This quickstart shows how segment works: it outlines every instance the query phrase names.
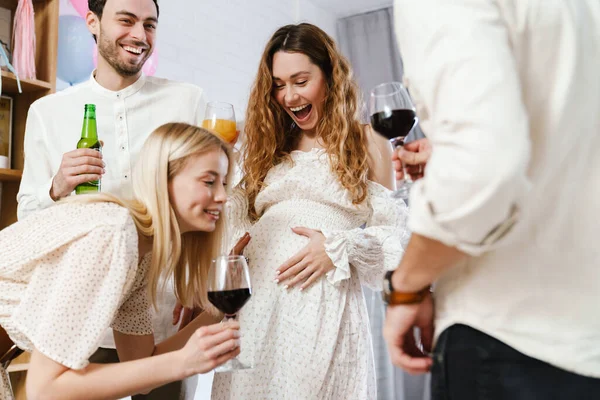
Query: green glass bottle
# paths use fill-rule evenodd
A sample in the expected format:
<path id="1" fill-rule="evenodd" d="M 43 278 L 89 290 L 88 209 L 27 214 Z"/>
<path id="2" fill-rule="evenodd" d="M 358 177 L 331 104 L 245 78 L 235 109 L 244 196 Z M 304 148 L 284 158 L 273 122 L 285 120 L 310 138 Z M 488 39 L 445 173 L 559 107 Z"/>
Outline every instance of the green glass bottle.
<path id="1" fill-rule="evenodd" d="M 95 104 L 86 104 L 85 109 L 81 137 L 77 144 L 77 148 L 87 148 L 94 149 L 101 152 L 101 144 L 98 138 L 97 132 L 96 115 L 96 109 Z M 101 180 L 95 180 L 78 185 L 75 190 L 77 194 L 95 193 L 100 192 L 101 186 Z"/>

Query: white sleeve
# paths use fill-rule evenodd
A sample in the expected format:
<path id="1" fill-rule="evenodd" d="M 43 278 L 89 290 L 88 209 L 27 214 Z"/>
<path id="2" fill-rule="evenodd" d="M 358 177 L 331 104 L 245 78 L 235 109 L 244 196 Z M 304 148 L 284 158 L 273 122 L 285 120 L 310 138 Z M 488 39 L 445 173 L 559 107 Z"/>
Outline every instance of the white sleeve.
<path id="1" fill-rule="evenodd" d="M 78 236 L 49 253 L 41 256 L 21 297 L 11 319 L 19 331 L 23 333 L 35 348 L 53 360 L 73 369 L 84 368 L 88 363 L 88 359 L 97 348 L 107 329 L 117 316 L 116 328 L 130 334 L 147 334 L 153 331 L 148 319 L 148 301 L 123 301 L 131 298 L 138 299 L 145 294 L 145 286 L 130 296 L 136 282 L 143 281 L 142 276 L 138 279 L 137 251 L 133 250 L 137 245 L 137 232 L 133 229 L 104 225 Z"/>
<path id="2" fill-rule="evenodd" d="M 372 211 L 371 216 L 364 229 L 360 228 L 350 230 L 330 231 L 322 231 L 326 238 L 325 249 L 336 268 L 327 274 L 328 281 L 334 285 L 350 277 L 352 273 L 357 274 L 362 283 L 376 290 L 381 290 L 382 281 L 386 270 L 393 270 L 399 265 L 411 233 L 407 229 L 407 218 L 408 212 L 403 200 L 393 198 L 390 191 L 379 185 L 372 184 L 369 193 L 369 200 Z"/>
<path id="3" fill-rule="evenodd" d="M 440 241 L 472 255 L 478 255 L 499 244 L 498 240 L 511 230 L 518 217 L 522 202 L 530 186 L 526 173 L 530 155 L 530 143 L 528 121 L 515 58 L 512 53 L 509 32 L 496 2 L 468 0 L 421 0 L 417 1 L 395 0 L 395 28 L 405 69 L 405 81 L 415 103 L 422 128 L 432 144 L 433 152 L 426 168 L 425 177 L 416 183 L 411 191 L 409 224 L 412 231 Z"/>
<path id="4" fill-rule="evenodd" d="M 35 104 L 30 107 L 27 117 L 24 141 L 24 169 L 19 190 L 17 197 L 18 205 L 17 212 L 19 221 L 24 218 L 34 211 L 49 207 L 54 203 L 49 194 L 53 179 L 52 168 L 50 158 L 50 151 L 47 142 L 47 136 L 43 121 L 36 109 Z"/>

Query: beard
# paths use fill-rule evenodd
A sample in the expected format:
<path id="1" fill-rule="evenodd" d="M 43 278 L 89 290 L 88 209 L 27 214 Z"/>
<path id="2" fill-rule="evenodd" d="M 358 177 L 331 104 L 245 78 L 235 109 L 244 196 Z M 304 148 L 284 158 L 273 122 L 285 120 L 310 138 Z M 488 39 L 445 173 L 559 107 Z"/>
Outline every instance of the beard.
<path id="1" fill-rule="evenodd" d="M 133 64 L 123 59 L 119 56 L 119 49 L 120 45 L 109 40 L 101 29 L 98 41 L 98 54 L 103 57 L 121 76 L 128 77 L 136 75 L 140 72 L 143 66 L 152 53 L 152 48 L 150 48 L 148 44 L 140 41 L 130 41 L 127 44 L 144 49 L 143 54 L 143 58 L 137 63 Z"/>

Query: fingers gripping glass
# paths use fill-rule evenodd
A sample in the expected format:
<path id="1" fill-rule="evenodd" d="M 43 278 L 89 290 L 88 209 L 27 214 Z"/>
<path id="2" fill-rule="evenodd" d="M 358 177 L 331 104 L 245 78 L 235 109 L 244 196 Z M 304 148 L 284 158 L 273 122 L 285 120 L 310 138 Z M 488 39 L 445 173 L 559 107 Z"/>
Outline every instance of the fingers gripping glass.
<path id="1" fill-rule="evenodd" d="M 378 85 L 371 90 L 369 104 L 369 110 L 371 117 L 371 124 L 374 130 L 389 140 L 394 147 L 403 146 L 406 138 L 410 132 L 416 125 L 418 120 L 415 112 L 415 108 L 405 87 L 400 82 L 389 82 Z M 407 200 L 412 182 L 410 175 L 404 171 L 404 180 L 400 183 L 395 192 L 395 197 L 406 199 Z"/>
<path id="2" fill-rule="evenodd" d="M 243 256 L 237 255 L 222 255 L 213 260 L 209 271 L 208 282 L 208 299 L 215 307 L 225 314 L 224 321 L 235 319 L 236 315 L 249 299 L 252 293 L 248 266 L 246 260 Z M 242 364 L 236 357 L 228 361 L 224 364 L 216 368 L 214 372 L 222 372 L 246 369 L 253 367 Z"/>

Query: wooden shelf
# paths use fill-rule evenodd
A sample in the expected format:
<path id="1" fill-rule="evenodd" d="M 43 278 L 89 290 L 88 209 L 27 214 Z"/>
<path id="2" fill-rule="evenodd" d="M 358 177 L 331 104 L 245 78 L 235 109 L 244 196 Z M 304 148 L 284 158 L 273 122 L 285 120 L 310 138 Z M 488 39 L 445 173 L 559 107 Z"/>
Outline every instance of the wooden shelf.
<path id="1" fill-rule="evenodd" d="M 0 169 L 0 182 L 18 182 L 20 181 L 22 176 L 22 171 L 20 170 L 8 169 Z"/>
<path id="2" fill-rule="evenodd" d="M 47 91 L 52 89 L 52 84 L 41 80 L 33 79 L 20 79 L 21 87 L 23 93 L 29 93 L 41 91 Z M 17 80 L 14 74 L 8 71 L 1 70 L 2 80 L 2 93 L 13 95 L 19 95 Z"/>
<path id="3" fill-rule="evenodd" d="M 9 373 L 27 371 L 29 367 L 29 363 L 25 363 L 21 364 L 20 363 L 18 364 L 10 364 L 6 371 Z"/>
<path id="4" fill-rule="evenodd" d="M 30 357 L 31 359 L 31 354 L 27 352 L 25 352 L 13 360 L 7 369 L 8 373 L 27 371 L 29 367 Z"/>

